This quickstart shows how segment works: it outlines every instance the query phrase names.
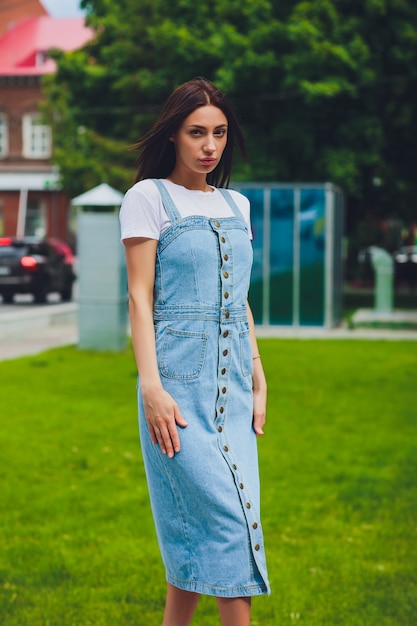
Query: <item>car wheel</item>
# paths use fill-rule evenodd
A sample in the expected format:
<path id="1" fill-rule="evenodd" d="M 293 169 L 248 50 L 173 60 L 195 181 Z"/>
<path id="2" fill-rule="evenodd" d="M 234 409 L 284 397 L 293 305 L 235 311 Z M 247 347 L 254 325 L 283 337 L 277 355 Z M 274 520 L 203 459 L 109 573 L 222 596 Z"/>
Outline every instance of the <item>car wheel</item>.
<path id="1" fill-rule="evenodd" d="M 41 303 L 45 303 L 47 300 L 47 296 L 49 292 L 48 287 L 45 283 L 44 285 L 40 285 L 34 293 L 33 292 L 35 302 L 40 304 Z"/>
<path id="2" fill-rule="evenodd" d="M 14 294 L 13 292 L 4 292 L 0 295 L 2 295 L 3 303 L 11 304 L 13 302 Z"/>
<path id="3" fill-rule="evenodd" d="M 70 284 L 69 282 L 60 293 L 62 301 L 67 302 L 72 300 L 73 285 L 71 280 Z"/>

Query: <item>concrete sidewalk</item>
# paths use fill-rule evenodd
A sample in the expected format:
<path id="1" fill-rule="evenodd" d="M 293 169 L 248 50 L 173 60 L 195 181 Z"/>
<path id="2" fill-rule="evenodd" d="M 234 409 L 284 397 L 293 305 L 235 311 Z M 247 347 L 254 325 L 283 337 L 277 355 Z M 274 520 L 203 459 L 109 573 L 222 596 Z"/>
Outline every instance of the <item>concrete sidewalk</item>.
<path id="1" fill-rule="evenodd" d="M 56 347 L 78 344 L 77 307 L 76 303 L 48 305 L 34 309 L 26 308 L 21 311 L 3 312 L 0 318 L 0 360 L 12 359 L 29 355 L 35 355 Z M 329 340 L 362 340 L 417 341 L 417 330 L 358 329 L 353 330 L 343 327 L 327 330 L 322 328 L 302 327 L 258 326 L 256 330 L 258 338 L 275 338 Z"/>
<path id="2" fill-rule="evenodd" d="M 74 301 L 69 303 L 56 303 L 39 306 L 20 307 L 15 305 L 1 311 L 0 320 L 0 360 L 12 359 L 22 356 L 37 354 L 54 347 L 74 344 L 78 343 L 77 311 L 78 307 Z"/>

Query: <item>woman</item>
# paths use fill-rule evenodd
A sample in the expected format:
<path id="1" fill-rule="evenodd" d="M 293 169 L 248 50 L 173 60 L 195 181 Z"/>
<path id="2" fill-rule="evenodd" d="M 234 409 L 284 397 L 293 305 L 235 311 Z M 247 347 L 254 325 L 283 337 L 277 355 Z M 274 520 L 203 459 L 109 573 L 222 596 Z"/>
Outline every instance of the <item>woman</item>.
<path id="1" fill-rule="evenodd" d="M 233 111 L 221 92 L 206 79 L 195 79 L 180 86 L 170 95 L 155 125 L 137 146 L 140 152 L 137 182 L 126 194 L 120 212 L 123 242 L 125 246 L 129 287 L 129 307 L 133 345 L 139 374 L 138 399 L 141 443 L 158 539 L 167 574 L 168 586 L 163 626 L 186 626 L 191 622 L 200 594 L 216 595 L 222 626 L 250 626 L 250 596 L 269 593 L 259 510 L 259 488 L 256 436 L 263 434 L 266 405 L 266 383 L 255 336 L 253 319 L 247 300 L 252 259 L 248 200 L 241 194 L 223 189 L 229 182 L 235 143 L 244 154 L 244 140 Z"/>

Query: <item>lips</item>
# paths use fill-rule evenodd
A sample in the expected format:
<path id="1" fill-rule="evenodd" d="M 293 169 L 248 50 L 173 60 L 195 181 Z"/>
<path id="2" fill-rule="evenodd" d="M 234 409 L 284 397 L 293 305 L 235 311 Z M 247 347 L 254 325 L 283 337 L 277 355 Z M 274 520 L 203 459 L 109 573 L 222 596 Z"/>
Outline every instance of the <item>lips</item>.
<path id="1" fill-rule="evenodd" d="M 208 166 L 212 165 L 216 163 L 216 159 L 214 158 L 204 158 L 199 161 L 204 165 Z"/>

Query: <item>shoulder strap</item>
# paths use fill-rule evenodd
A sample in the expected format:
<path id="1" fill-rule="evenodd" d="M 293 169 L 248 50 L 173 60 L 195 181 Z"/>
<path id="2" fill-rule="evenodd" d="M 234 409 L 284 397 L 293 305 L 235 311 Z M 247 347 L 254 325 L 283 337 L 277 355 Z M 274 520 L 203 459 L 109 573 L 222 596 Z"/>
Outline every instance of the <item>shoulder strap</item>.
<path id="1" fill-rule="evenodd" d="M 229 190 L 222 188 L 218 188 L 218 189 L 233 211 L 236 217 L 240 219 L 246 224 L 245 220 L 241 212 L 229 191 Z"/>
<path id="2" fill-rule="evenodd" d="M 182 218 L 172 199 L 170 195 L 162 181 L 158 179 L 152 179 L 158 189 L 166 212 L 172 224 L 177 222 Z"/>

